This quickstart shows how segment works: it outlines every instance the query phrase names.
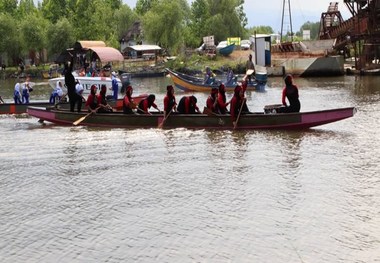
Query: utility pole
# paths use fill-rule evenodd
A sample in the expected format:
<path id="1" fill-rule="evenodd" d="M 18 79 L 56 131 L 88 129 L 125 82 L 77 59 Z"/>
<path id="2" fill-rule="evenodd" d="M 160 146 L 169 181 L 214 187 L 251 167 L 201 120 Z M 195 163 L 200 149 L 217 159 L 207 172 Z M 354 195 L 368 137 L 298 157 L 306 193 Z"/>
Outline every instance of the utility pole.
<path id="1" fill-rule="evenodd" d="M 290 28 L 290 32 L 291 42 L 293 42 L 293 35 L 292 24 L 291 11 L 290 0 L 283 0 L 282 19 L 281 26 L 281 30 L 280 39 L 282 43 L 283 41 L 283 37 L 287 35 L 289 33 L 289 26 Z M 284 36 L 284 25 L 286 26 L 287 25 L 288 27 L 288 29 L 285 29 L 286 31 Z M 286 16 L 289 20 L 285 22 L 289 23 L 288 24 L 284 24 L 285 19 Z M 284 9 L 288 8 L 287 9 L 287 10 Z M 287 12 L 287 13 L 285 12 L 286 10 Z"/>

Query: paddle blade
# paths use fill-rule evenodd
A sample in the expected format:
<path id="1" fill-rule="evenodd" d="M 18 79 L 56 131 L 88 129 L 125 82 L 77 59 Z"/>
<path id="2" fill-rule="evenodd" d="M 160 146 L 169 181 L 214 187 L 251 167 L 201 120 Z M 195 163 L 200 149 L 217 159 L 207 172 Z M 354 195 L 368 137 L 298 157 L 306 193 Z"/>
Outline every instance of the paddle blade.
<path id="1" fill-rule="evenodd" d="M 74 124 L 75 126 L 79 124 L 84 120 L 85 120 L 87 116 L 88 115 L 84 116 L 78 119 L 77 121 L 73 122 L 73 126 Z"/>
<path id="2" fill-rule="evenodd" d="M 248 69 L 246 73 L 246 75 L 250 75 L 253 74 L 254 70 L 252 69 Z"/>

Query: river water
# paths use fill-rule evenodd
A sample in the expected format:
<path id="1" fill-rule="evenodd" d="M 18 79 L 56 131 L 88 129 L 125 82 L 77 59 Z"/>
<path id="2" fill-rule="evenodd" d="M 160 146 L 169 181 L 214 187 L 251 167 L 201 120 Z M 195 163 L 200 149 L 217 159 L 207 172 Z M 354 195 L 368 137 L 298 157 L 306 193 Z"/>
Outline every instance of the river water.
<path id="1" fill-rule="evenodd" d="M 0 262 L 269 262 L 380 262 L 380 94 L 379 77 L 344 76 L 335 78 L 294 79 L 299 88 L 303 111 L 352 106 L 358 107 L 358 113 L 352 118 L 305 131 L 218 131 L 175 129 L 116 129 L 76 127 L 63 127 L 50 124 L 42 125 L 34 118 L 23 115 L 16 116 L 8 115 L 0 116 L 0 132 L 1 140 L 0 163 L 2 170 L 0 177 Z M 248 105 L 251 111 L 262 111 L 264 105 L 280 103 L 283 82 L 281 78 L 269 78 L 267 92 L 248 92 Z M 133 79 L 135 93 L 155 93 L 160 108 L 169 78 L 152 79 Z M 7 102 L 11 100 L 15 80 L 0 81 L 0 93 Z M 36 84 L 31 99 L 48 99 L 49 87 Z M 200 106 L 204 106 L 208 94 L 196 93 Z M 176 89 L 177 100 L 184 94 Z"/>

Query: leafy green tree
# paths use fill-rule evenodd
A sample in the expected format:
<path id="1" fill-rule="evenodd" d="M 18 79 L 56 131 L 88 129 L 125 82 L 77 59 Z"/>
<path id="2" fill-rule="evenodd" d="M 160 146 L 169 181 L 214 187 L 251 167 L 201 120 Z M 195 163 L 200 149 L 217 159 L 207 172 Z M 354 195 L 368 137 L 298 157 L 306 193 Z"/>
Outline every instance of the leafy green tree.
<path id="1" fill-rule="evenodd" d="M 47 34 L 49 37 L 47 38 L 48 56 L 50 60 L 54 60 L 62 51 L 68 48 L 73 46 L 76 40 L 74 33 L 73 27 L 70 23 L 67 18 L 63 17 L 63 18 L 59 19 L 56 24 L 50 24 L 47 30 Z"/>
<path id="2" fill-rule="evenodd" d="M 245 33 L 244 27 L 247 22 L 246 16 L 243 9 L 244 0 L 195 0 L 192 5 L 192 14 L 191 16 L 192 20 L 190 24 L 191 30 L 194 35 L 198 35 L 200 39 L 204 36 L 210 35 L 214 35 L 216 41 L 222 41 L 229 37 L 243 37 Z"/>
<path id="3" fill-rule="evenodd" d="M 183 21 L 185 20 L 186 14 L 190 9 L 186 1 L 184 0 L 163 0 L 154 4 L 150 10 L 145 14 L 142 20 L 143 21 L 144 33 L 145 39 L 161 46 L 168 49 L 177 51 L 183 44 L 183 34 L 184 26 Z"/>
<path id="4" fill-rule="evenodd" d="M 21 51 L 20 41 L 18 31 L 18 24 L 16 20 L 9 14 L 5 13 L 1 13 L 3 14 L 0 14 L 0 36 L 2 36 L 0 39 L 0 54 L 5 53 L 7 53 L 9 58 L 13 58 L 13 61 L 17 61 L 19 55 Z"/>
<path id="5" fill-rule="evenodd" d="M 122 4 L 122 0 L 105 0 L 106 4 L 110 6 L 112 10 L 117 10 L 121 8 Z"/>
<path id="6" fill-rule="evenodd" d="M 308 21 L 302 25 L 300 29 L 301 32 L 300 33 L 299 33 L 302 38 L 302 36 L 301 31 L 302 33 L 304 29 L 305 30 L 310 30 L 310 38 L 313 40 L 315 40 L 319 38 L 319 34 L 320 22 L 312 22 Z"/>
<path id="7" fill-rule="evenodd" d="M 0 14 L 5 14 L 3 13 L 14 15 L 16 13 L 17 9 L 18 0 L 1 0 L 0 3 Z"/>
<path id="8" fill-rule="evenodd" d="M 266 26 L 262 25 L 261 26 L 257 26 L 249 28 L 248 27 L 248 32 L 250 35 L 254 35 L 256 31 L 256 34 L 273 34 L 274 32 L 274 31 L 270 26 Z"/>
<path id="9" fill-rule="evenodd" d="M 33 0 L 20 0 L 19 5 L 17 11 L 17 16 L 20 20 L 24 20 L 26 18 L 30 15 L 37 15 L 38 13 L 38 11 L 34 4 Z"/>
<path id="10" fill-rule="evenodd" d="M 126 34 L 128 30 L 138 18 L 138 17 L 135 12 L 133 12 L 131 8 L 127 5 L 122 5 L 119 9 L 115 11 L 114 16 L 114 22 L 115 32 L 119 38 Z"/>
<path id="11" fill-rule="evenodd" d="M 112 30 L 113 12 L 112 7 L 103 0 L 78 0 L 75 9 L 75 14 L 73 17 L 73 21 L 72 23 L 75 29 L 75 34 L 78 40 L 101 40 L 106 41 Z"/>
<path id="12" fill-rule="evenodd" d="M 43 19 L 42 17 L 38 17 L 31 14 L 25 17 L 25 19 L 21 22 L 20 29 L 23 51 L 24 54 L 31 52 L 36 53 L 40 56 L 43 49 L 46 45 L 45 43 L 46 29 L 48 24 L 47 20 Z"/>
<path id="13" fill-rule="evenodd" d="M 66 1 L 58 0 L 44 0 L 42 3 L 41 11 L 42 11 L 44 17 L 54 24 L 62 17 L 65 17 L 67 12 L 67 8 Z"/>
<path id="14" fill-rule="evenodd" d="M 135 9 L 137 14 L 141 16 L 145 15 L 152 7 L 153 5 L 159 1 L 160 0 L 139 0 L 136 2 L 136 6 Z"/>

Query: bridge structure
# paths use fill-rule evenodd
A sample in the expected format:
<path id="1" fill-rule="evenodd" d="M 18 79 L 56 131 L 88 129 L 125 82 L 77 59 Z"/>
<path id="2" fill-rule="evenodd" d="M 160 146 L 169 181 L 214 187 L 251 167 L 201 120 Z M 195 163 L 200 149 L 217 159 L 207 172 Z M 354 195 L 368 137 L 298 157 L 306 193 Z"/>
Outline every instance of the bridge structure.
<path id="1" fill-rule="evenodd" d="M 355 57 L 355 68 L 358 70 L 363 70 L 380 69 L 380 0 L 344 0 L 345 5 L 349 10 L 352 16 L 346 20 L 343 19 L 338 8 L 338 2 L 331 2 L 326 12 L 322 13 L 320 22 L 319 39 L 335 39 L 334 49 L 348 57 Z"/>

